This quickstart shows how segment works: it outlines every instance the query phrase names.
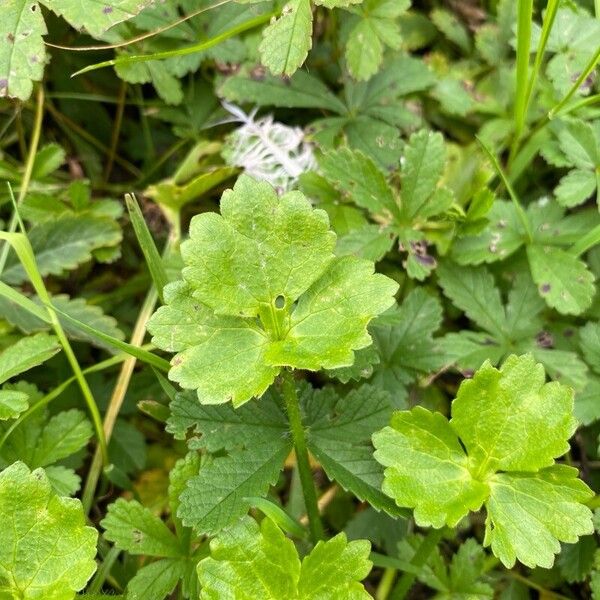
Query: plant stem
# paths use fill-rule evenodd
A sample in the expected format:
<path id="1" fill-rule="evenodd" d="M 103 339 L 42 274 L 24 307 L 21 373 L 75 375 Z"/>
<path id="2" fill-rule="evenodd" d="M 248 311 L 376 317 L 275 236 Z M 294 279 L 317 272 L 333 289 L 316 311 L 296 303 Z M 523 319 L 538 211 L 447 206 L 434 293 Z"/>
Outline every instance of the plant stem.
<path id="1" fill-rule="evenodd" d="M 492 164 L 508 192 L 524 230 L 526 236 L 529 244 L 533 241 L 533 237 L 530 225 L 529 220 L 511 184 L 500 165 L 497 158 L 483 141 L 483 140 L 476 136 L 477 140 Z"/>
<path id="2" fill-rule="evenodd" d="M 585 234 L 576 242 L 572 245 L 568 252 L 579 257 L 593 247 L 600 243 L 600 225 L 598 225 Z M 600 184 L 600 176 L 598 182 Z"/>
<path id="3" fill-rule="evenodd" d="M 285 369 L 282 373 L 282 390 L 294 444 L 299 475 L 300 477 L 312 541 L 315 543 L 324 538 L 324 531 L 319 512 L 316 491 L 308 455 L 305 433 L 302 421 L 294 377 L 290 370 Z"/>
<path id="4" fill-rule="evenodd" d="M 431 528 L 417 549 L 410 563 L 412 565 L 420 570 L 425 564 L 431 554 L 437 546 L 442 537 L 444 532 L 444 528 L 438 529 Z M 416 577 L 416 573 L 405 571 L 400 580 L 394 589 L 389 600 L 403 600 L 413 584 Z"/>
<path id="5" fill-rule="evenodd" d="M 103 430 L 107 443 L 109 442 L 121 407 L 132 376 L 136 361 L 135 357 L 130 356 L 123 363 L 115 384 L 104 419 Z M 135 324 L 130 343 L 136 346 L 141 346 L 146 332 L 146 324 L 153 312 L 157 299 L 157 293 L 154 287 L 148 292 Z M 89 514 L 93 501 L 103 462 L 101 454 L 96 450 L 86 480 L 82 496 L 82 502 L 86 515 Z"/>
<path id="6" fill-rule="evenodd" d="M 538 584 L 532 581 L 520 574 L 512 570 L 507 571 L 508 576 L 539 592 L 541 597 L 550 598 L 554 598 L 558 600 L 569 600 L 567 597 L 551 590 L 549 590 Z"/>
<path id="7" fill-rule="evenodd" d="M 396 568 L 389 568 L 389 567 L 385 569 L 376 592 L 375 600 L 387 600 L 393 585 L 397 572 Z"/>
<path id="8" fill-rule="evenodd" d="M 516 72 L 514 118 L 514 127 L 515 127 L 512 153 L 516 153 L 516 147 L 521 136 L 526 118 L 530 53 L 533 0 L 518 0 L 517 41 Z"/>

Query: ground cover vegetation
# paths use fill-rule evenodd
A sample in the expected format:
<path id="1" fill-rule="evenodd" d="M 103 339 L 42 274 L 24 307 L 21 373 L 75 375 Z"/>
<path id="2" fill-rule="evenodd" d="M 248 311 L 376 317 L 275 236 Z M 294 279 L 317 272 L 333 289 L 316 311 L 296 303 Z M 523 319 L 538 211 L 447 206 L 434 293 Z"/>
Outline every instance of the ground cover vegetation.
<path id="1" fill-rule="evenodd" d="M 600 275 L 600 1 L 586 0 L 196 0 L 0 0 L 0 600 L 130 599 L 279 600 L 600 598 L 600 300 L 595 283 Z"/>

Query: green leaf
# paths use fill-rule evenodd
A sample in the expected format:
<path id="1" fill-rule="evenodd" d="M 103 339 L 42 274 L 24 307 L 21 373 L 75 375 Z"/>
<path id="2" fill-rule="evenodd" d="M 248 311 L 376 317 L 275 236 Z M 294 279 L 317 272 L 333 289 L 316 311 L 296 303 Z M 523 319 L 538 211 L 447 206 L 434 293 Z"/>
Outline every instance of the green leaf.
<path id="1" fill-rule="evenodd" d="M 298 192 L 290 192 L 279 198 L 272 187 L 242 175 L 232 189 L 224 193 L 221 202 L 221 216 L 214 213 L 206 213 L 195 217 L 190 225 L 190 239 L 182 245 L 182 255 L 186 264 L 183 274 L 185 280 L 193 286 L 195 296 L 220 315 L 255 317 L 263 304 L 269 304 L 281 294 L 286 301 L 293 301 L 311 285 L 325 270 L 333 258 L 332 252 L 336 236 L 330 231 L 327 216 L 323 211 L 312 209 L 305 197 Z"/>
<path id="2" fill-rule="evenodd" d="M 179 581 L 185 577 L 188 569 L 189 568 L 185 560 L 169 559 L 161 559 L 141 567 L 127 585 L 127 600 L 162 600 L 172 594 Z M 107 596 L 105 600 L 110 600 L 113 596 Z"/>
<path id="3" fill-rule="evenodd" d="M 502 339 L 504 335 L 506 316 L 499 292 L 495 285 L 493 276 L 484 268 L 461 267 L 449 262 L 444 262 L 438 269 L 439 282 L 446 296 L 459 308 L 464 311 L 467 317 L 498 339 Z"/>
<path id="4" fill-rule="evenodd" d="M 112 463 L 118 468 L 125 473 L 134 473 L 143 469 L 146 462 L 146 447 L 144 435 L 131 423 L 122 419 L 118 419 L 115 424 L 109 447 L 109 455 Z"/>
<path id="5" fill-rule="evenodd" d="M 41 0 L 47 7 L 64 18 L 76 29 L 85 28 L 93 37 L 98 37 L 107 30 L 117 24 L 132 18 L 145 8 L 151 4 L 153 0 L 103 0 L 92 6 L 83 5 L 80 0 Z"/>
<path id="6" fill-rule="evenodd" d="M 3 5 L 3 21 L 0 27 L 0 37 L 2 41 L 0 48 L 0 97 L 4 96 L 15 97 L 21 100 L 27 100 L 31 94 L 34 82 L 41 81 L 45 64 L 47 60 L 44 43 L 42 38 L 47 32 L 40 3 L 30 0 L 7 0 Z M 64 18 L 76 29 L 84 28 L 93 36 L 98 36 L 111 27 L 134 16 L 146 7 L 152 0 L 102 0 L 91 7 L 84 6 L 81 0 L 41 0 L 42 4 Z"/>
<path id="7" fill-rule="evenodd" d="M 259 48 L 261 55 L 262 63 L 274 74 L 292 75 L 304 62 L 312 45 L 312 13 L 310 0 L 290 0 L 283 8 L 281 16 L 263 31 L 263 40 Z"/>
<path id="8" fill-rule="evenodd" d="M 0 31 L 0 97 L 6 96 L 26 101 L 31 95 L 33 88 L 33 82 L 41 81 L 46 61 L 45 46 L 42 37 L 48 32 L 38 3 L 31 0 L 7 0 L 3 5 L 3 19 Z"/>
<path id="9" fill-rule="evenodd" d="M 554 564 L 554 555 L 560 551 L 559 541 L 575 543 L 579 536 L 591 533 L 593 529 L 590 525 L 590 511 L 583 503 L 590 499 L 592 492 L 578 477 L 577 469 L 563 465 L 555 465 L 534 474 L 522 473 L 498 473 L 490 479 L 491 496 L 486 504 L 487 512 L 485 545 L 490 545 L 495 555 L 510 569 L 517 559 L 528 567 L 540 566 L 549 569 Z"/>
<path id="10" fill-rule="evenodd" d="M 37 152 L 34 161 L 32 175 L 32 179 L 37 180 L 42 179 L 50 175 L 60 168 L 64 164 L 66 157 L 66 152 L 61 146 L 55 143 L 51 143 L 44 146 Z"/>
<path id="11" fill-rule="evenodd" d="M 146 264 L 151 275 L 153 283 L 161 301 L 163 289 L 168 282 L 168 277 L 161 257 L 154 242 L 136 198 L 130 194 L 126 194 L 125 199 L 132 224 L 139 244 L 144 256 Z"/>
<path id="12" fill-rule="evenodd" d="M 81 481 L 80 477 L 75 472 L 73 469 L 58 465 L 53 465 L 44 469 L 52 487 L 55 493 L 60 496 L 72 496 L 80 489 Z"/>
<path id="13" fill-rule="evenodd" d="M 530 245 L 526 248 L 533 279 L 538 286 L 539 293 L 549 305 L 562 314 L 581 314 L 590 306 L 595 293 L 594 276 L 583 261 L 562 249 L 551 246 Z"/>
<path id="14" fill-rule="evenodd" d="M 283 340 L 272 343 L 267 353 L 267 360 L 278 365 L 288 365 L 299 369 L 318 370 L 322 368 L 330 369 L 351 365 L 354 361 L 354 350 L 364 348 L 371 344 L 371 339 L 367 331 L 367 326 L 374 316 L 383 312 L 393 303 L 392 296 L 398 285 L 383 275 L 373 273 L 373 265 L 368 261 L 348 257 L 339 258 L 311 287 L 299 300 L 290 320 L 290 328 Z"/>
<path id="15" fill-rule="evenodd" d="M 85 525 L 84 513 L 79 500 L 57 496 L 51 491 L 50 482 L 42 469 L 31 471 L 22 463 L 17 462 L 0 473 L 0 521 L 11 526 L 3 527 L 3 541 L 0 547 L 0 595 L 25 599 L 70 600 L 75 597 L 75 592 L 82 590 L 96 569 L 95 563 L 97 532 L 92 528 Z"/>
<path id="16" fill-rule="evenodd" d="M 572 391 L 556 382 L 546 383 L 543 368 L 527 356 L 510 356 L 499 371 L 486 362 L 471 380 L 463 382 L 452 405 L 452 418 L 449 422 L 441 415 L 417 406 L 413 410 L 395 413 L 390 426 L 374 435 L 375 458 L 386 467 L 383 490 L 395 499 L 399 505 L 415 509 L 415 519 L 418 525 L 455 526 L 463 516 L 485 504 L 487 512 L 485 541 L 506 567 L 511 568 L 517 559 L 527 566 L 551 567 L 562 542 L 574 543 L 578 537 L 592 532 L 591 512 L 584 503 L 594 494 L 577 476 L 577 469 L 555 464 L 553 460 L 568 449 L 568 439 L 575 429 Z"/>
<path id="17" fill-rule="evenodd" d="M 566 581 L 570 583 L 583 581 L 588 577 L 592 570 L 594 565 L 594 555 L 597 549 L 597 544 L 594 536 L 585 536 L 580 538 L 578 542 L 574 544 L 564 544 L 557 560 L 557 565 Z"/>
<path id="18" fill-rule="evenodd" d="M 46 421 L 28 463 L 31 468 L 42 467 L 52 464 L 77 452 L 87 444 L 93 433 L 92 425 L 83 411 L 73 409 L 59 413 Z"/>
<path id="19" fill-rule="evenodd" d="M 29 337 L 22 338 L 14 344 L 3 350 L 0 354 L 0 384 L 17 375 L 43 363 L 60 351 L 61 347 L 56 337 L 44 333 L 40 333 Z"/>
<path id="20" fill-rule="evenodd" d="M 558 186 L 555 190 L 556 198 L 559 204 L 566 207 L 573 207 L 581 204 L 591 197 L 597 187 L 596 174 L 592 171 L 574 169 L 561 179 Z"/>
<path id="21" fill-rule="evenodd" d="M 119 548 L 133 554 L 176 558 L 181 556 L 182 550 L 176 537 L 159 517 L 135 500 L 129 501 L 120 498 L 109 506 L 106 517 L 102 520 L 101 525 L 105 530 L 105 538 L 114 543 Z"/>
<path id="22" fill-rule="evenodd" d="M 329 478 L 378 510 L 383 510 L 392 515 L 397 515 L 400 511 L 381 491 L 383 472 L 380 465 L 374 460 L 372 454 L 371 435 L 388 422 L 392 411 L 392 405 L 388 394 L 369 386 L 364 386 L 351 391 L 346 397 L 340 397 L 325 390 L 314 391 L 304 397 L 304 407 L 308 414 L 306 427 L 308 448 L 323 467 Z"/>
<path id="23" fill-rule="evenodd" d="M 471 460 L 476 462 L 478 476 L 498 471 L 535 471 L 552 465 L 555 458 L 566 453 L 569 448 L 568 440 L 575 431 L 576 422 L 572 414 L 574 400 L 572 390 L 556 382 L 545 383 L 544 368 L 529 355 L 519 357 L 512 355 L 507 359 L 499 370 L 486 363 L 477 372 L 472 379 L 463 381 L 452 405 L 452 417 L 450 424 L 460 437 Z"/>
<path id="24" fill-rule="evenodd" d="M 336 189 L 349 198 L 356 204 L 372 213 L 383 215 L 398 215 L 399 211 L 392 189 L 387 183 L 385 175 L 373 161 L 360 151 L 353 151 L 348 148 L 341 149 L 323 154 L 319 159 L 319 165 L 324 175 Z"/>
<path id="25" fill-rule="evenodd" d="M 396 240 L 396 235 L 389 229 L 373 224 L 368 224 L 353 230 L 339 238 L 336 248 L 336 252 L 339 256 L 350 255 L 376 262 L 382 259 L 392 248 Z"/>
<path id="26" fill-rule="evenodd" d="M 200 454 L 192 451 L 187 454 L 184 458 L 179 459 L 169 473 L 169 486 L 168 490 L 169 504 L 171 515 L 175 522 L 177 530 L 178 537 L 181 537 L 181 524 L 177 518 L 177 514 L 180 504 L 180 497 L 187 484 L 187 481 L 198 474 L 201 464 L 202 458 Z"/>
<path id="27" fill-rule="evenodd" d="M 489 225 L 478 234 L 459 238 L 453 242 L 451 255 L 454 260 L 462 265 L 473 264 L 490 263 L 502 260 L 511 255 L 523 245 L 525 238 L 522 226 L 514 206 L 511 202 L 496 200 L 487 214 Z"/>
<path id="28" fill-rule="evenodd" d="M 442 175 L 445 163 L 445 152 L 443 136 L 439 132 L 433 133 L 425 130 L 421 130 L 411 136 L 405 150 L 401 174 L 401 201 L 402 209 L 408 219 L 412 220 L 426 212 L 428 217 L 431 213 L 431 209 L 428 205 L 437 187 L 438 182 Z"/>
<path id="29" fill-rule="evenodd" d="M 383 54 L 384 46 L 369 19 L 362 19 L 351 31 L 346 46 L 345 56 L 351 75 L 358 80 L 367 80 L 376 73 L 383 59 Z"/>
<path id="30" fill-rule="evenodd" d="M 583 389 L 576 394 L 574 412 L 575 418 L 583 425 L 588 425 L 600 419 L 600 403 L 597 401 L 600 396 L 600 380 L 596 377 L 589 377 L 587 384 Z"/>
<path id="31" fill-rule="evenodd" d="M 229 405 L 210 406 L 200 404 L 196 395 L 190 392 L 178 393 L 170 406 L 171 415 L 167 423 L 167 431 L 173 434 L 176 439 L 186 440 L 190 448 L 203 448 L 212 453 L 222 450 L 231 450 L 238 447 L 251 448 L 258 439 L 262 442 L 271 441 L 275 443 L 285 435 L 288 429 L 288 421 L 281 404 L 269 390 L 261 399 L 260 403 L 250 403 L 236 409 Z"/>
<path id="32" fill-rule="evenodd" d="M 370 329 L 381 362 L 373 367 L 373 383 L 389 392 L 396 407 L 401 409 L 407 395 L 407 386 L 420 376 L 434 371 L 442 366 L 443 357 L 432 336 L 442 323 L 442 308 L 439 301 L 421 288 L 416 288 L 406 296 L 402 304 L 389 310 L 373 322 Z"/>
<path id="33" fill-rule="evenodd" d="M 571 162 L 571 164 L 579 169 L 586 170 L 595 169 L 600 163 L 600 143 L 596 136 L 594 129 L 591 123 L 586 123 L 580 120 L 576 120 L 571 122 L 566 126 L 560 129 L 558 135 L 558 139 L 561 150 Z"/>
<path id="34" fill-rule="evenodd" d="M 27 393 L 18 390 L 2 389 L 0 391 L 0 420 L 4 420 L 16 418 L 27 409 L 29 405 L 28 400 L 29 397 Z"/>
<path id="35" fill-rule="evenodd" d="M 74 269 L 82 263 L 91 259 L 93 250 L 117 245 L 121 239 L 121 232 L 117 222 L 107 217 L 94 217 L 84 214 L 63 214 L 52 220 L 46 221 L 34 227 L 27 233 L 36 258 L 38 268 L 42 276 L 51 275 L 62 275 L 65 271 Z M 2 279 L 8 283 L 15 285 L 20 284 L 27 280 L 27 274 L 15 255 L 11 253 L 2 274 Z"/>
<path id="36" fill-rule="evenodd" d="M 291 449 L 291 441 L 282 436 L 277 441 L 268 440 L 264 443 L 256 443 L 249 449 L 242 448 L 233 450 L 226 456 L 216 457 L 202 466 L 198 475 L 190 479 L 186 488 L 180 496 L 181 504 L 178 511 L 178 516 L 186 526 L 193 527 L 198 533 L 214 534 L 230 525 L 249 510 L 251 503 L 248 499 L 254 496 L 262 497 L 266 495 L 270 486 L 275 484 L 285 460 Z"/>
<path id="37" fill-rule="evenodd" d="M 326 596 L 362 600 L 368 600 L 370 596 L 360 582 L 370 572 L 371 564 L 368 558 L 370 544 L 365 541 L 347 542 L 345 534 L 339 534 L 326 542 L 320 541 L 310 553 L 301 562 L 293 544 L 270 519 L 265 518 L 260 525 L 246 517 L 211 541 L 211 556 L 202 560 L 197 567 L 202 590 L 201 600 L 217 600 L 228 597 L 242 600 L 295 598 L 299 600 L 317 600 Z"/>
<path id="38" fill-rule="evenodd" d="M 158 310 L 148 324 L 154 343 L 165 350 L 179 352 L 173 360 L 169 377 L 187 389 L 196 389 L 201 402 L 208 404 L 224 403 L 230 399 L 235 407 L 263 394 L 283 366 L 314 370 L 347 366 L 353 363 L 355 351 L 370 345 L 371 339 L 367 331 L 369 321 L 392 304 L 397 284 L 382 275 L 374 274 L 372 263 L 352 257 L 333 258 L 335 235 L 330 231 L 326 213 L 313 209 L 301 193 L 292 191 L 278 199 L 272 187 L 242 175 L 232 191 L 225 192 L 221 204 L 222 216 L 212 213 L 199 214 L 192 221 L 189 240 L 181 246 L 186 266 L 181 273 L 186 281 L 170 284 L 165 290 L 166 305 Z"/>
<path id="39" fill-rule="evenodd" d="M 172 361 L 173 366 L 169 372 L 169 378 L 185 388 L 196 389 L 201 402 L 208 404 L 222 403 L 231 400 L 235 407 L 255 396 L 260 397 L 274 380 L 279 370 L 266 362 L 265 356 L 269 341 L 266 335 L 249 320 L 227 316 L 223 317 L 215 315 L 209 308 L 194 299 L 192 287 L 180 281 L 167 286 L 164 290 L 166 306 L 159 309 L 148 323 L 148 329 L 153 335 L 153 343 L 159 347 L 172 352 L 179 352 Z"/>
<path id="40" fill-rule="evenodd" d="M 119 328 L 116 320 L 112 317 L 104 314 L 99 306 L 89 304 L 82 298 L 71 298 L 65 294 L 51 296 L 52 305 L 72 318 L 92 328 L 119 340 L 124 339 L 124 334 Z M 6 298 L 0 296 L 0 312 L 7 321 L 25 333 L 31 333 L 44 330 L 50 330 L 51 326 L 47 319 L 43 320 Z M 58 319 L 70 338 L 87 342 L 97 346 L 112 350 L 112 346 L 87 332 L 83 331 L 59 313 Z M 44 305 L 37 295 L 31 300 L 45 311 Z"/>
<path id="41" fill-rule="evenodd" d="M 256 103 L 260 106 L 276 106 L 292 108 L 320 108 L 341 114 L 345 113 L 345 106 L 329 89 L 320 79 L 302 70 L 295 73 L 291 78 L 287 79 L 272 76 L 266 73 L 264 77 L 253 77 L 252 74 L 242 69 L 239 73 L 225 79 L 219 90 L 219 94 L 229 101 L 241 103 L 246 102 Z"/>
<path id="42" fill-rule="evenodd" d="M 459 18 L 453 12 L 440 8 L 435 8 L 430 14 L 431 19 L 439 30 L 443 33 L 446 38 L 458 46 L 464 52 L 468 54 L 471 49 L 471 40 L 468 32 L 465 26 Z"/>
<path id="43" fill-rule="evenodd" d="M 440 413 L 433 413 L 421 407 L 416 407 L 410 411 L 396 412 L 392 418 L 391 425 L 374 434 L 373 443 L 376 449 L 374 456 L 386 469 L 383 491 L 395 499 L 399 506 L 414 508 L 414 519 L 419 526 L 432 526 L 438 528 L 444 525 L 454 526 L 471 510 L 479 510 L 488 495 L 487 485 L 471 477 L 468 460 L 453 429 L 445 418 Z"/>
<path id="44" fill-rule="evenodd" d="M 399 49 L 402 42 L 400 27 L 397 20 L 406 10 L 409 6 L 409 2 L 404 0 L 364 0 L 360 7 L 352 11 L 359 15 L 358 20 L 351 29 L 346 44 L 345 55 L 350 73 L 356 80 L 368 80 L 377 72 L 382 63 L 384 46 Z"/>
<path id="45" fill-rule="evenodd" d="M 490 585 L 482 581 L 484 574 L 487 555 L 483 549 L 474 538 L 469 538 L 461 545 L 453 556 L 450 564 L 446 565 L 438 548 L 433 552 L 417 576 L 418 580 L 438 592 L 436 598 L 447 600 L 462 598 L 471 598 L 479 600 L 493 597 L 494 591 Z M 423 537 L 419 535 L 412 535 L 404 538 L 398 545 L 398 554 L 400 559 L 407 563 L 413 560 L 416 551 L 422 542 Z"/>
<path id="46" fill-rule="evenodd" d="M 580 344 L 584 356 L 586 361 L 596 373 L 600 373 L 600 323 L 588 322 L 584 327 L 579 330 Z"/>

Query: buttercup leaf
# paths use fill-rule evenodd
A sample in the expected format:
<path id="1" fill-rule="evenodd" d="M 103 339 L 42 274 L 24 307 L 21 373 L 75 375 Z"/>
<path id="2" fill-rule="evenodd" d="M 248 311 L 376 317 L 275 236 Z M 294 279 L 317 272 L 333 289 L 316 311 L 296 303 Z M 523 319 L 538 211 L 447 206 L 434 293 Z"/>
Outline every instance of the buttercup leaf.
<path id="1" fill-rule="evenodd" d="M 354 361 L 354 351 L 370 345 L 371 339 L 367 331 L 369 321 L 392 304 L 397 285 L 385 276 L 373 273 L 373 263 L 348 256 L 336 259 L 332 252 L 336 237 L 329 229 L 327 215 L 322 211 L 313 209 L 300 192 L 291 192 L 278 199 L 272 187 L 242 175 L 232 191 L 225 192 L 222 203 L 222 216 L 208 212 L 193 219 L 190 240 L 183 245 L 182 252 L 186 266 L 182 273 L 185 281 L 172 284 L 164 290 L 166 306 L 160 308 L 148 324 L 155 343 L 165 350 L 179 352 L 173 360 L 170 378 L 189 389 L 197 389 L 200 402 L 210 404 L 232 401 L 235 407 L 263 394 L 283 366 L 313 370 L 350 366 Z"/>
<path id="2" fill-rule="evenodd" d="M 395 413 L 390 425 L 374 435 L 375 458 L 386 467 L 383 491 L 395 499 L 399 505 L 413 508 L 416 524 L 438 527 L 456 525 L 461 518 L 485 505 L 487 513 L 485 542 L 508 569 L 518 560 L 528 566 L 551 567 L 562 542 L 572 543 L 592 530 L 591 511 L 583 504 L 594 494 L 577 476 L 577 469 L 554 464 L 554 460 L 568 449 L 567 440 L 575 430 L 572 390 L 557 383 L 546 383 L 543 369 L 529 355 L 520 357 L 510 356 L 499 371 L 486 362 L 471 380 L 464 381 L 453 404 L 451 420 L 418 406 L 411 410 Z"/>

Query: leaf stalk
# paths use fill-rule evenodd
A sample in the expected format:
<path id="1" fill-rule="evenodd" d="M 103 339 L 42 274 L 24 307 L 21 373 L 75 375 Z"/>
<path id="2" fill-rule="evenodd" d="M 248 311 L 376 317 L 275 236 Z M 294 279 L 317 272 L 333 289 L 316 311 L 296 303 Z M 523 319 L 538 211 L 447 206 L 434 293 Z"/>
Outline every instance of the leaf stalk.
<path id="1" fill-rule="evenodd" d="M 324 531 L 319 511 L 316 491 L 309 459 L 304 427 L 302 421 L 296 387 L 292 371 L 285 369 L 282 373 L 282 391 L 292 435 L 295 450 L 298 469 L 309 522 L 309 527 L 313 544 L 324 538 Z"/>

